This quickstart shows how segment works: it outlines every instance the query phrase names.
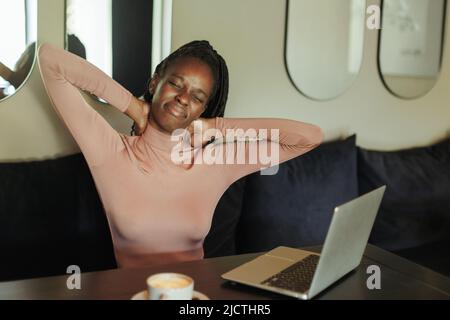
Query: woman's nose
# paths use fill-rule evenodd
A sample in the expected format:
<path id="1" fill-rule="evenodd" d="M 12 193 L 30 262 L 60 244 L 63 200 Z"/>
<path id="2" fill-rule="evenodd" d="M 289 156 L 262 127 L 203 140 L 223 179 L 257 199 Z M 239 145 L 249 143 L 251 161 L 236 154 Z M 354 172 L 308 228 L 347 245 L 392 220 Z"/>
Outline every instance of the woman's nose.
<path id="1" fill-rule="evenodd" d="M 186 91 L 182 91 L 184 92 L 180 92 L 176 97 L 177 102 L 182 105 L 184 106 L 188 106 L 189 102 L 189 96 L 188 96 Z"/>

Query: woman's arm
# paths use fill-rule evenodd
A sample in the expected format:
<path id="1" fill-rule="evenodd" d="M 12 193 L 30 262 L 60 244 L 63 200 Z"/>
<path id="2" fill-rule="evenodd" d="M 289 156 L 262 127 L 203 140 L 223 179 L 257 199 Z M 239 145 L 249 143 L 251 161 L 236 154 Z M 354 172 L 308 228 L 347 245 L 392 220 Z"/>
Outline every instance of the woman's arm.
<path id="1" fill-rule="evenodd" d="M 219 130 L 224 139 L 224 143 L 215 146 L 217 152 L 217 147 L 222 148 L 223 155 L 222 160 L 225 165 L 221 168 L 228 176 L 231 183 L 246 175 L 257 171 L 261 169 L 275 166 L 296 157 L 309 151 L 320 145 L 323 139 L 323 134 L 321 128 L 312 124 L 287 119 L 265 118 L 227 118 L 217 117 L 214 121 L 215 130 Z M 208 125 L 211 126 L 211 120 Z M 277 173 L 275 171 L 270 174 Z"/>
<path id="2" fill-rule="evenodd" d="M 100 165 L 112 155 L 124 148 L 120 135 L 108 124 L 106 120 L 85 101 L 78 89 L 85 90 L 105 100 L 122 112 L 126 112 L 129 106 L 134 101 L 131 93 L 95 66 L 83 59 L 71 53 L 48 44 L 43 44 L 39 47 L 38 60 L 42 78 L 49 97 L 57 113 L 66 125 L 76 141 L 90 166 Z"/>
<path id="3" fill-rule="evenodd" d="M 129 117 L 134 120 L 133 127 L 135 135 L 140 135 L 144 132 L 146 127 L 148 123 L 148 117 L 150 110 L 150 105 L 146 102 L 133 97 L 125 113 Z"/>
<path id="4" fill-rule="evenodd" d="M 0 63 L 0 76 L 5 80 L 9 82 L 11 77 L 13 73 L 14 72 L 1 62 Z"/>

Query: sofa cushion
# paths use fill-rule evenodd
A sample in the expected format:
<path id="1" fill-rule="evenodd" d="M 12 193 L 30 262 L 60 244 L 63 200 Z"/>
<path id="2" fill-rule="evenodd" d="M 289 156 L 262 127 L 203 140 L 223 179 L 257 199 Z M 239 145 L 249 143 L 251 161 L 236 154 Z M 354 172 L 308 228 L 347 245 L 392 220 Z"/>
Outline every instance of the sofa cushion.
<path id="1" fill-rule="evenodd" d="M 242 214 L 238 228 L 237 241 L 239 245 L 237 251 L 241 253 L 263 251 L 269 250 L 280 245 L 296 247 L 323 244 L 330 223 L 334 207 L 355 198 L 358 194 L 357 177 L 355 135 L 344 140 L 331 142 L 323 144 L 308 153 L 290 160 L 280 165 L 277 175 L 262 175 L 258 172 L 254 173 L 247 177 Z"/>
<path id="2" fill-rule="evenodd" d="M 221 197 L 215 210 L 210 230 L 204 242 L 204 254 L 205 258 L 232 255 L 236 254 L 236 229 L 241 215 L 242 203 L 245 185 L 246 177 L 243 177 L 232 184 Z"/>
<path id="3" fill-rule="evenodd" d="M 373 244 L 391 251 L 416 247 L 450 238 L 450 139 L 433 146 L 388 152 L 366 150 L 362 148 L 358 148 L 358 155 L 359 185 L 361 194 L 386 183 L 387 188 L 369 240 Z"/>
<path id="4" fill-rule="evenodd" d="M 68 266 L 73 264 L 80 266 L 82 272 L 91 271 L 115 267 L 115 262 L 110 233 L 100 200 L 86 162 L 81 153 L 59 159 L 18 163 L 0 163 L 0 251 L 2 255 L 0 266 L 0 281 L 61 274 L 65 274 Z"/>

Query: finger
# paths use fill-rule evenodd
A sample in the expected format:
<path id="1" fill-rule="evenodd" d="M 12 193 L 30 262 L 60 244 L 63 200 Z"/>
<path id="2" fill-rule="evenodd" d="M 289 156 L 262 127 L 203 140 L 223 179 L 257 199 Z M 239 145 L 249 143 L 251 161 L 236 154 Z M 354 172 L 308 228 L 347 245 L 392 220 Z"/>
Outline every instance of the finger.
<path id="1" fill-rule="evenodd" d="M 145 117 L 147 117 L 150 111 L 151 106 L 150 105 L 148 102 L 145 102 L 144 105 L 143 110 L 144 108 L 144 113 Z"/>

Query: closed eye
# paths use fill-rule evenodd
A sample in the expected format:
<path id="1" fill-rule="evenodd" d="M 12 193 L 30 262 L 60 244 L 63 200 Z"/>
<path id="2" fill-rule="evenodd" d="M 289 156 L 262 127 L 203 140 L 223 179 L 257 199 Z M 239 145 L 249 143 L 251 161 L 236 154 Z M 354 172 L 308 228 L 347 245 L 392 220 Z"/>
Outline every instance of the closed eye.
<path id="1" fill-rule="evenodd" d="M 203 102 L 200 98 L 194 96 L 194 100 L 200 103 L 204 103 Z"/>
<path id="2" fill-rule="evenodd" d="M 173 82 L 169 81 L 169 84 L 174 87 L 178 89 L 182 89 L 180 88 L 182 87 L 177 84 Z"/>

